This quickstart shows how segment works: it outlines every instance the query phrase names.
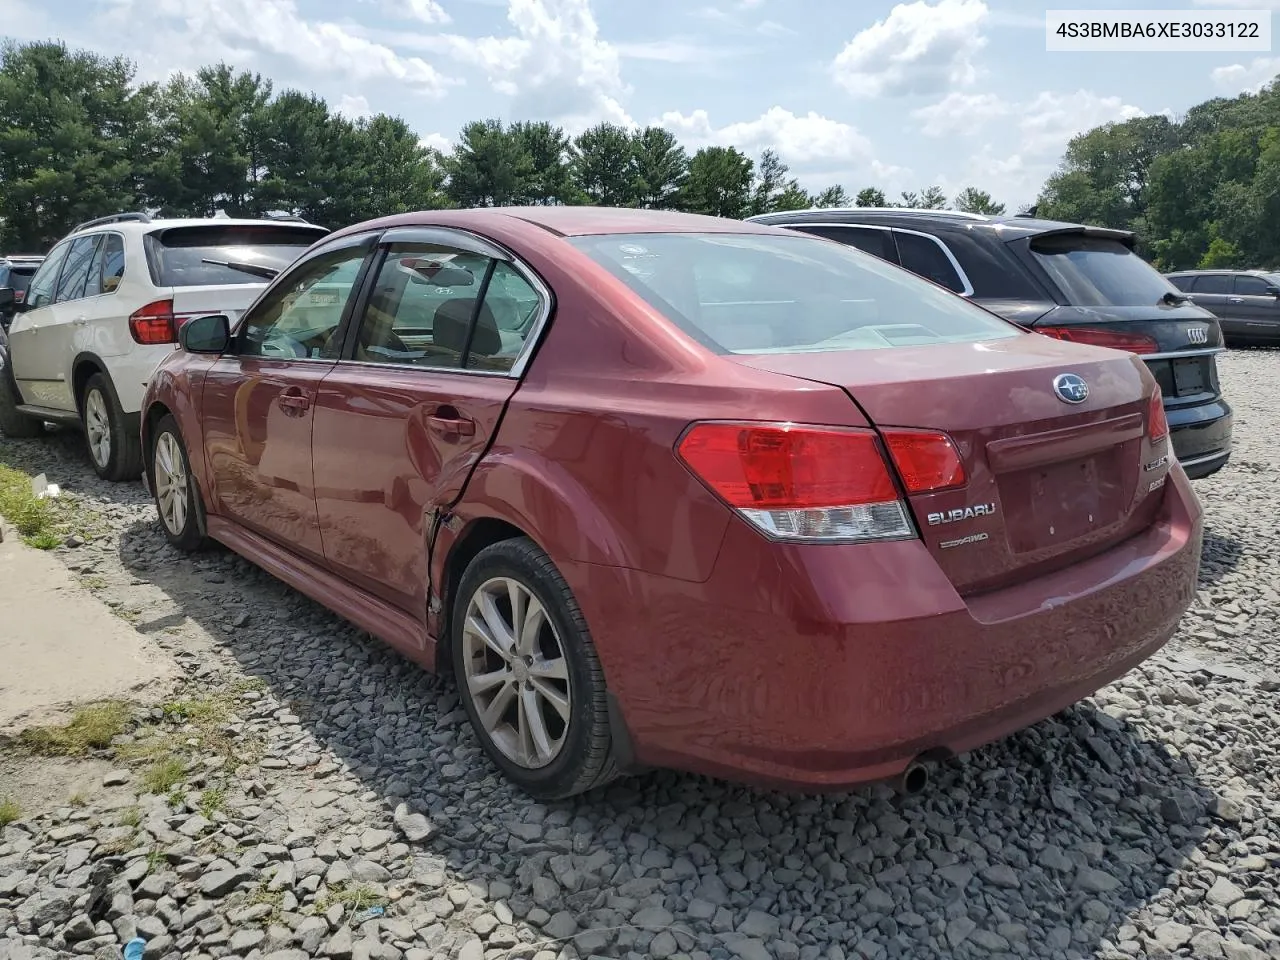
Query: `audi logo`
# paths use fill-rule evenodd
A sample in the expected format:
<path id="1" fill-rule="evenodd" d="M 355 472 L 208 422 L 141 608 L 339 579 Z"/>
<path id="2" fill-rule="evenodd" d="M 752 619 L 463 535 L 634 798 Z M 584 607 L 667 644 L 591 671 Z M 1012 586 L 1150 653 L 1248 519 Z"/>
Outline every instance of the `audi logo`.
<path id="1" fill-rule="evenodd" d="M 1207 344 L 1208 336 L 1208 328 L 1203 326 L 1194 327 L 1188 328 L 1186 332 L 1188 343 L 1195 345 L 1203 345 Z"/>

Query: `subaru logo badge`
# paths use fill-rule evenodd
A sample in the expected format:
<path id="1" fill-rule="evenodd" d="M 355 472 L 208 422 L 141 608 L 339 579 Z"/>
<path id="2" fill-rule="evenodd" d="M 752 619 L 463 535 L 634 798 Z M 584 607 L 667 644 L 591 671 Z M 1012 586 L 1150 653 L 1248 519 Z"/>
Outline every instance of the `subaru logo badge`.
<path id="1" fill-rule="evenodd" d="M 1088 398 L 1089 390 L 1087 383 L 1078 375 L 1070 373 L 1066 373 L 1056 376 L 1053 382 L 1054 391 L 1061 400 L 1067 403 L 1076 404 L 1082 403 Z"/>

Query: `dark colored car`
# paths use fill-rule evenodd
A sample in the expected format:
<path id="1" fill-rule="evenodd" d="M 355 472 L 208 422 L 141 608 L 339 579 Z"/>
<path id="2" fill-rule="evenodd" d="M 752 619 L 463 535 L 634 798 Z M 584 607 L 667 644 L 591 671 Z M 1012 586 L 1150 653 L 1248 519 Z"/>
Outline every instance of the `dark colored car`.
<path id="1" fill-rule="evenodd" d="M 1231 450 L 1232 412 L 1221 393 L 1215 356 L 1224 349 L 1221 330 L 1213 316 L 1191 302 L 1133 251 L 1134 236 L 1127 232 L 1024 217 L 990 217 L 949 211 L 857 208 L 846 210 L 813 210 L 762 215 L 752 220 L 798 230 L 846 243 L 902 266 L 1036 332 L 1061 339 L 1126 350 L 1142 356 L 1162 389 L 1175 453 L 1190 478 L 1202 478 L 1218 471 L 1228 462 Z"/>
<path id="2" fill-rule="evenodd" d="M 1033 335 L 900 269 L 847 247 L 756 224 L 653 211 L 542 207 L 413 213 L 352 226 L 318 243 L 267 288 L 232 330 L 224 316 L 193 318 L 150 382 L 142 425 L 147 474 L 167 538 L 182 549 L 215 538 L 433 670 L 452 670 L 481 745 L 503 772 L 538 797 L 569 796 L 642 766 L 674 767 L 780 785 L 827 789 L 896 776 L 908 790 L 924 786 L 927 761 L 970 749 L 1055 713 L 1132 668 L 1171 636 L 1196 587 L 1202 511 L 1183 470 L 1170 455 L 1160 391 L 1135 355 Z"/>
<path id="3" fill-rule="evenodd" d="M 12 303 L 0 303 L 0 327 L 7 331 L 19 304 L 23 303 L 31 280 L 44 259 L 44 256 L 28 256 L 13 255 L 0 257 L 0 289 L 9 289 L 13 291 Z"/>
<path id="4" fill-rule="evenodd" d="M 1217 316 L 1227 344 L 1233 345 L 1273 346 L 1280 345 L 1280 274 L 1262 271 L 1196 270 L 1168 274 L 1167 278 L 1196 304 Z"/>

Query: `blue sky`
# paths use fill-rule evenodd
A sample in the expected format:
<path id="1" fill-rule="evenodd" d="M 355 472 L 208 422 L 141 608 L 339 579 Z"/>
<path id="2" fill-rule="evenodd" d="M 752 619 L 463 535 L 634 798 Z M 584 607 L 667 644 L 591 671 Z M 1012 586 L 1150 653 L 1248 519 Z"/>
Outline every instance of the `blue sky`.
<path id="1" fill-rule="evenodd" d="M 403 116 L 430 144 L 444 148 L 470 118 L 550 119 L 575 131 L 600 120 L 668 126 L 689 147 L 732 143 L 752 156 L 772 147 L 809 188 L 879 186 L 890 194 L 938 183 L 950 195 L 973 183 L 1013 206 L 1032 200 L 1072 134 L 1103 122 L 1149 113 L 1179 114 L 1202 99 L 1254 89 L 1280 71 L 1280 59 L 1267 54 L 1187 53 L 1045 53 L 1044 3 L 1024 0 L 917 0 L 908 4 L 860 0 L 401 0 L 0 0 L 0 34 L 21 40 L 52 38 L 138 61 L 142 79 L 159 79 L 221 59 L 260 72 L 277 84 L 315 91 L 348 115 L 383 111 Z M 1280 8 L 1280 0 L 1125 0 L 1125 8 Z M 1065 0 L 1052 7 L 1112 9 L 1118 4 Z"/>

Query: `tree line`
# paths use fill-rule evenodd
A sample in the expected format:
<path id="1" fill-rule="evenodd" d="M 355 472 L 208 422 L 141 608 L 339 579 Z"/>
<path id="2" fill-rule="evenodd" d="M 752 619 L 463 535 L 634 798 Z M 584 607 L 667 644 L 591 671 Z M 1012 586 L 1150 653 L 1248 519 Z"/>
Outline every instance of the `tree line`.
<path id="1" fill-rule="evenodd" d="M 1280 84 L 1274 81 L 1259 92 L 1209 100 L 1193 107 L 1177 120 L 1152 115 L 1097 127 L 1070 140 L 1061 168 L 1046 182 L 1036 208 L 1040 215 L 1131 230 L 1137 233 L 1141 251 L 1164 270 L 1199 268 L 1272 268 L 1280 266 Z"/>
<path id="2" fill-rule="evenodd" d="M 34 43 L 0 48 L 0 252 L 43 251 L 80 221 L 115 212 L 143 209 L 166 216 L 259 216 L 280 210 L 332 227 L 415 209 L 527 204 L 592 204 L 672 209 L 735 218 L 778 210 L 856 205 L 955 208 L 987 213 L 1004 212 L 986 191 L 968 187 L 950 203 L 937 185 L 890 200 L 876 187 L 863 188 L 853 198 L 838 184 L 813 194 L 805 190 L 773 150 L 766 150 L 755 160 L 732 146 L 706 146 L 690 154 L 667 129 L 653 126 L 638 130 L 602 123 L 574 137 L 549 122 L 474 121 L 464 126 L 448 154 L 427 147 L 402 119 L 381 114 L 355 120 L 334 111 L 318 96 L 290 89 L 277 92 L 263 76 L 219 64 L 162 83 L 136 83 L 136 66 L 124 57 L 109 58 L 56 43 Z"/>

